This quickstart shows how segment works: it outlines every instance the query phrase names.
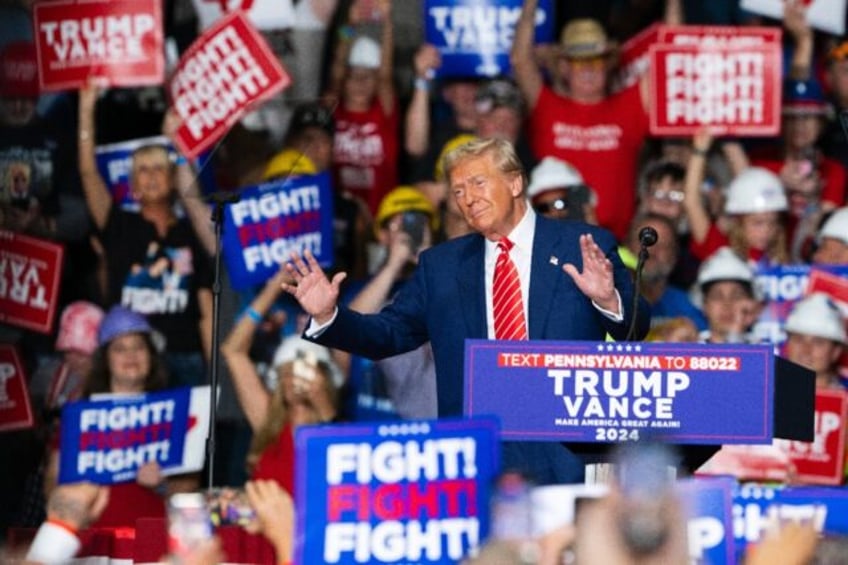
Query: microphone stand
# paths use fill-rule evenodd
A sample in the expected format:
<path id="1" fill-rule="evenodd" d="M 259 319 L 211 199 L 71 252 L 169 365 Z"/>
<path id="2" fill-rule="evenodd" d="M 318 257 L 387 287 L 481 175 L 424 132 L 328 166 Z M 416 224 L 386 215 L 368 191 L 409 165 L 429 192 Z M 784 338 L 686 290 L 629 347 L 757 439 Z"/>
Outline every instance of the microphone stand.
<path id="1" fill-rule="evenodd" d="M 212 203 L 212 214 L 211 219 L 214 225 L 215 235 L 214 275 L 212 289 L 212 325 L 210 367 L 210 389 L 209 430 L 206 443 L 206 454 L 208 465 L 208 489 L 212 490 L 214 483 L 214 463 L 216 435 L 217 404 L 218 396 L 220 324 L 219 320 L 221 284 L 222 241 L 224 205 L 236 202 L 241 199 L 239 193 L 217 192 L 203 198 Z"/>
<path id="2" fill-rule="evenodd" d="M 632 314 L 629 328 L 624 341 L 632 341 L 635 334 L 636 323 L 638 315 L 638 304 L 641 293 L 641 286 L 642 272 L 646 261 L 649 257 L 649 253 L 646 244 L 641 242 L 635 272 L 634 291 L 632 303 Z"/>

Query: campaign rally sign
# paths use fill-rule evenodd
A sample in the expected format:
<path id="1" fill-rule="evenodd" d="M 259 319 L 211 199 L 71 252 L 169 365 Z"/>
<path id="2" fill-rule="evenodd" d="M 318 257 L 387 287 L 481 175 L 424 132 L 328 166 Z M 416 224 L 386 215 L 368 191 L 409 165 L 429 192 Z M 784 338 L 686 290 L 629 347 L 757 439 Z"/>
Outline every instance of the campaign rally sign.
<path id="1" fill-rule="evenodd" d="M 848 277 L 848 265 L 817 265 L 813 268 L 809 265 L 781 265 L 779 266 L 758 266 L 755 273 L 755 283 L 762 295 L 765 304 L 753 328 L 753 332 L 759 340 L 770 342 L 779 347 L 786 341 L 786 335 L 783 326 L 795 303 L 813 291 L 824 292 L 833 296 L 838 301 L 848 297 L 844 295 L 835 296 L 842 285 L 833 283 L 834 279 L 843 279 Z M 815 281 L 815 287 L 810 287 L 810 281 Z"/>
<path id="2" fill-rule="evenodd" d="M 654 23 L 626 41 L 619 49 L 618 62 L 613 81 L 613 91 L 620 91 L 635 84 L 648 72 L 650 61 L 650 47 L 658 42 L 661 24 Z"/>
<path id="3" fill-rule="evenodd" d="M 821 534 L 848 535 L 848 489 L 829 487 L 786 487 L 770 486 L 753 483 L 738 484 L 733 496 L 734 533 L 737 555 L 741 557 L 747 545 L 758 543 L 768 535 L 776 533 L 781 526 L 787 523 L 811 524 Z"/>
<path id="4" fill-rule="evenodd" d="M 660 25 L 658 32 L 658 42 L 663 44 L 699 46 L 705 48 L 720 46 L 747 47 L 769 45 L 780 45 L 782 41 L 782 31 L 781 27 L 763 26 L 714 26 Z"/>
<path id="5" fill-rule="evenodd" d="M 156 461 L 166 475 L 201 470 L 203 463 L 204 443 L 208 430 L 209 387 L 186 387 L 136 395 L 105 395 L 93 400 L 68 403 L 63 407 L 62 414 L 59 479 L 60 483 L 88 481 L 100 484 L 113 484 L 135 480 L 138 469 L 147 462 Z M 196 452 L 199 446 L 200 457 Z"/>
<path id="6" fill-rule="evenodd" d="M 139 204 L 131 195 L 130 181 L 132 168 L 132 156 L 134 151 L 141 147 L 149 145 L 161 145 L 169 147 L 172 158 L 176 160 L 177 154 L 166 136 L 155 136 L 96 146 L 96 161 L 100 175 L 104 179 L 109 190 L 112 195 L 114 203 L 119 205 L 124 209 L 138 212 Z"/>
<path id="7" fill-rule="evenodd" d="M 522 0 L 424 0 L 425 41 L 435 46 L 441 54 L 441 66 L 436 72 L 440 77 L 471 76 L 494 77 L 509 74 L 511 68 L 509 58 L 517 23 L 521 14 Z M 535 21 L 535 43 L 549 43 L 553 36 L 554 14 L 551 0 L 539 0 Z"/>
<path id="8" fill-rule="evenodd" d="M 279 92 L 290 84 L 291 79 L 259 33 L 251 25 L 242 12 L 234 12 L 219 21 L 194 42 L 180 60 L 168 85 L 173 107 L 182 121 L 175 135 L 175 143 L 186 158 L 193 159 L 219 140 L 234 123 L 253 105 L 263 101 Z"/>
<path id="9" fill-rule="evenodd" d="M 840 485 L 844 478 L 846 422 L 848 422 L 848 394 L 842 390 L 818 389 L 816 393 L 815 410 L 814 442 L 804 442 L 778 439 L 774 442 L 787 453 L 795 468 L 794 484 Z"/>
<path id="10" fill-rule="evenodd" d="M 308 248 L 323 267 L 331 266 L 333 259 L 333 214 L 331 182 L 329 173 L 291 177 L 243 189 L 239 202 L 225 206 L 223 234 L 224 256 L 233 287 L 239 291 L 263 283 L 280 269 L 280 265 L 288 261 L 292 251 L 302 252 Z"/>
<path id="11" fill-rule="evenodd" d="M 256 29 L 263 30 L 283 29 L 293 27 L 295 20 L 295 15 L 292 0 L 193 0 L 193 5 L 199 21 L 201 30 L 208 28 L 224 16 L 237 11 L 243 12 L 249 19 L 251 23 Z"/>
<path id="12" fill-rule="evenodd" d="M 76 89 L 86 85 L 89 79 L 93 77 L 110 86 L 141 86 L 162 84 L 164 76 L 164 41 L 162 17 L 162 3 L 158 0 L 61 0 L 35 3 L 33 13 L 40 88 L 44 91 Z"/>
<path id="13" fill-rule="evenodd" d="M 800 0 L 800 4 L 804 5 L 806 12 L 806 18 L 809 25 L 814 28 L 839 36 L 844 35 L 845 27 L 846 4 L 845 0 Z M 783 15 L 785 0 L 741 0 L 741 8 L 754 13 L 764 15 L 779 20 L 783 20 Z"/>
<path id="14" fill-rule="evenodd" d="M 296 430 L 296 501 L 297 511 L 295 560 L 299 563 L 350 564 L 457 563 L 484 539 L 488 533 L 490 485 L 499 471 L 497 429 L 496 421 L 489 419 L 460 420 L 445 419 L 436 421 L 402 421 L 380 424 L 356 424 L 340 426 L 302 426 Z"/>
<path id="15" fill-rule="evenodd" d="M 588 442 L 634 441 L 652 437 L 683 444 L 770 443 L 772 439 L 773 377 L 773 353 L 768 345 L 741 345 L 586 342 L 465 340 L 465 411 L 466 416 L 494 415 L 500 418 L 502 440 Z"/>
<path id="16" fill-rule="evenodd" d="M 687 535 L 690 563 L 708 563 L 712 565 L 734 564 L 735 548 L 733 537 L 732 506 L 732 495 L 736 482 L 731 478 L 695 478 L 677 480 L 675 487 L 686 512 L 687 520 Z"/>
<path id="17" fill-rule="evenodd" d="M 651 47 L 651 61 L 650 65 L 652 100 L 649 116 L 651 134 L 659 136 L 690 136 L 706 125 L 726 135 L 755 136 L 776 136 L 780 128 L 782 62 L 780 44 L 738 45 L 728 42 L 709 46 L 695 45 L 658 44 Z"/>
<path id="18" fill-rule="evenodd" d="M 64 247 L 60 244 L 7 231 L 0 230 L 0 322 L 43 333 L 51 333 L 56 310 L 61 274 L 63 267 Z"/>
<path id="19" fill-rule="evenodd" d="M 837 266 L 826 266 L 821 265 L 810 268 L 806 294 L 821 292 L 828 295 L 842 308 L 848 308 L 848 266 L 841 265 Z M 826 268 L 830 270 L 822 270 Z"/>
<path id="20" fill-rule="evenodd" d="M 7 344 L 0 344 L 0 432 L 28 428 L 32 427 L 34 421 L 27 384 L 27 380 L 21 364 L 16 348 Z"/>

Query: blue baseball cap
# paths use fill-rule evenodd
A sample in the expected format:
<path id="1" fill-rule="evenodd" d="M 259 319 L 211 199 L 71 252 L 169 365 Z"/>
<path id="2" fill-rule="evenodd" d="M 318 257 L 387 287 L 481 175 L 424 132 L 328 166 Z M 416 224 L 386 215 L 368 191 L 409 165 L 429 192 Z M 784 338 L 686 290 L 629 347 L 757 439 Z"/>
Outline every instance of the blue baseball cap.
<path id="1" fill-rule="evenodd" d="M 131 333 L 153 334 L 153 330 L 146 318 L 141 314 L 128 309 L 122 306 L 113 306 L 103 319 L 100 325 L 98 333 L 98 344 L 102 346 L 107 344 L 116 338 Z"/>

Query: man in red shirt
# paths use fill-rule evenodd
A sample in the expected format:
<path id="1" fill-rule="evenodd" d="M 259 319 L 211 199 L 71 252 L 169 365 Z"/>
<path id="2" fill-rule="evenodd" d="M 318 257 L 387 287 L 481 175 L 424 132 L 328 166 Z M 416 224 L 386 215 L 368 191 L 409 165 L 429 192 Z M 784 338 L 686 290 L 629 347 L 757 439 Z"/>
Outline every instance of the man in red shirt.
<path id="1" fill-rule="evenodd" d="M 584 19 L 572 20 L 562 31 L 560 48 L 550 68 L 555 87 L 544 84 L 542 73 L 533 56 L 534 19 L 538 0 L 526 0 L 518 23 L 511 56 L 514 75 L 530 109 L 529 131 L 531 146 L 538 159 L 553 156 L 574 164 L 598 196 L 597 214 L 599 223 L 622 239 L 635 211 L 638 157 L 644 139 L 648 133 L 647 84 L 643 81 L 612 96 L 608 92 L 612 45 L 598 21 Z"/>

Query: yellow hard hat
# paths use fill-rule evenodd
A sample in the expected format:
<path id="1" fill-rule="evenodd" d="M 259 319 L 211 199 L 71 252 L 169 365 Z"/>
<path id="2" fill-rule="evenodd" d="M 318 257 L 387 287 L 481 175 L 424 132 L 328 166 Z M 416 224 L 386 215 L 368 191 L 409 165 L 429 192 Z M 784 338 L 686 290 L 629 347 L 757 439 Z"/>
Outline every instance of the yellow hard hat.
<path id="1" fill-rule="evenodd" d="M 313 162 L 304 154 L 294 149 L 285 149 L 271 158 L 267 165 L 263 174 L 263 180 L 270 180 L 275 178 L 317 174 L 317 169 Z"/>
<path id="2" fill-rule="evenodd" d="M 397 214 L 405 212 L 420 212 L 426 214 L 430 217 L 430 223 L 433 230 L 438 229 L 438 217 L 431 201 L 419 190 L 411 186 L 402 185 L 397 187 L 386 195 L 380 203 L 374 221 L 374 230 L 376 235 L 386 221 Z"/>
<path id="3" fill-rule="evenodd" d="M 446 155 L 458 147 L 479 139 L 477 136 L 470 134 L 459 134 L 445 143 L 438 157 L 435 168 L 434 177 L 436 181 L 441 182 L 445 180 L 444 175 L 444 169 L 443 160 Z"/>

